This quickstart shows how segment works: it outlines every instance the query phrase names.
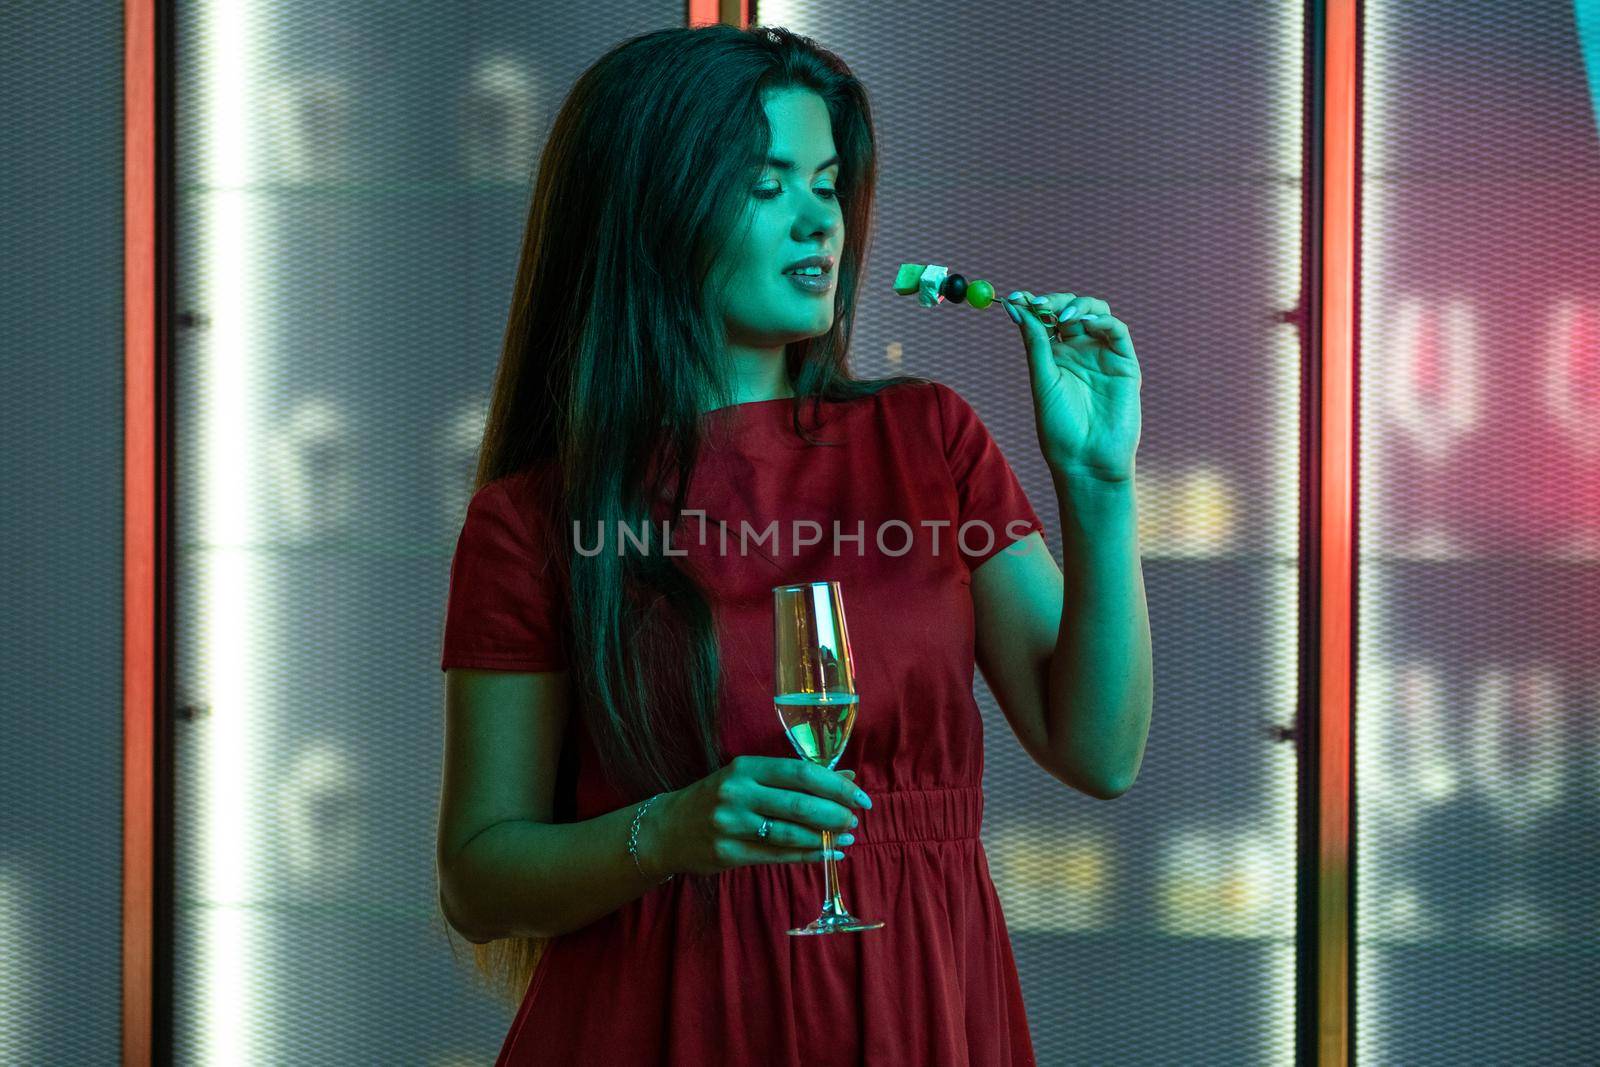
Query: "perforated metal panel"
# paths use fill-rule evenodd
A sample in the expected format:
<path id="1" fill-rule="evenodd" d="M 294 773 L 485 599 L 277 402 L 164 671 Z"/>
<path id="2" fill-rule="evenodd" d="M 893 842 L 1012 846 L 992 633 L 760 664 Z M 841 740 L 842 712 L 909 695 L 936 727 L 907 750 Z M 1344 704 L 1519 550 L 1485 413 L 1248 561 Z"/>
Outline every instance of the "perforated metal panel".
<path id="1" fill-rule="evenodd" d="M 0 932 L 0 1064 L 114 1063 L 119 1053 L 122 833 L 123 350 L 123 151 L 122 12 L 119 4 L 68 2 L 0 8 L 0 249 L 6 271 L 0 286 L 0 484 L 0 556 L 5 572 L 0 604 Z"/>
<path id="2" fill-rule="evenodd" d="M 438 617 L 493 368 L 533 154 L 561 91 L 616 39 L 683 18 L 680 3 L 530 10 L 517 3 L 410 7 L 178 5 L 178 685 L 177 1061 L 487 1063 L 507 1021 L 451 950 L 435 913 L 432 851 L 439 771 Z M 883 155 L 878 234 L 855 336 L 863 373 L 928 372 L 970 397 L 1007 452 L 1060 549 L 1052 489 L 1038 457 L 1015 328 L 964 308 L 916 309 L 887 291 L 900 259 L 941 262 L 1009 288 L 1099 294 L 1132 326 L 1147 379 L 1139 490 L 1157 677 L 1156 715 L 1140 782 L 1109 805 L 1069 792 L 1027 761 L 980 681 L 989 755 L 986 843 L 1017 951 L 1041 1064 L 1289 1062 L 1293 1024 L 1294 754 L 1270 732 L 1294 710 L 1298 340 L 1275 316 L 1299 295 L 1301 10 L 1239 4 L 1005 11 L 956 3 L 903 11 L 842 3 L 762 4 L 759 19 L 810 33 L 849 59 L 872 93 Z M 1585 1063 L 1593 1060 L 1600 739 L 1596 557 L 1600 497 L 1594 227 L 1600 157 L 1600 13 L 1579 3 L 1364 5 L 1360 553 L 1356 759 L 1356 1054 L 1368 1063 Z M 21 684 L 7 688 L 0 788 L 0 1061 L 96 1063 L 117 1058 L 120 828 L 121 9 L 55 2 L 2 23 L 7 258 L 30 265 L 5 286 L 7 542 L 13 605 L 1 650 Z"/>
<path id="3" fill-rule="evenodd" d="M 1600 855 L 1600 737 L 1600 672 L 1600 253 L 1600 3 L 1369 4 L 1365 16 L 1363 97 L 1360 557 L 1356 733 L 1356 1031 L 1358 1062 L 1377 1064 L 1593 1064 L 1600 1055 L 1597 859 Z"/>
<path id="4" fill-rule="evenodd" d="M 452 547 L 464 515 L 538 147 L 561 98 L 584 67 L 623 37 L 683 21 L 682 3 L 621 2 L 594 9 L 570 4 L 179 3 L 177 319 L 178 699 L 197 713 L 177 723 L 176 1063 L 478 1064 L 492 1062 L 510 1023 L 504 1008 L 475 983 L 471 958 L 438 919 L 434 859 L 443 731 L 439 638 Z"/>
<path id="5" fill-rule="evenodd" d="M 1007 317 L 947 305 L 925 310 L 891 292 L 897 262 L 934 262 L 1011 289 L 1097 295 L 1131 328 L 1145 377 L 1138 491 L 1156 681 L 1154 718 L 1140 779 L 1124 797 L 1105 803 L 1067 789 L 1026 757 L 981 679 L 987 758 L 984 842 L 1007 916 L 1041 1065 L 1292 1063 L 1294 1057 L 1296 752 L 1271 732 L 1294 717 L 1297 667 L 1300 339 L 1276 314 L 1297 304 L 1301 272 L 1303 12 L 1297 5 L 1144 3 L 1131 5 L 934 5 L 910 19 L 900 6 L 840 2 L 761 3 L 757 21 L 787 25 L 842 54 L 868 86 L 881 143 L 879 221 L 856 333 L 857 358 L 868 373 L 908 370 L 944 380 L 972 401 L 1013 464 L 1060 553 L 1058 501 L 1038 448 L 1021 337 Z"/>

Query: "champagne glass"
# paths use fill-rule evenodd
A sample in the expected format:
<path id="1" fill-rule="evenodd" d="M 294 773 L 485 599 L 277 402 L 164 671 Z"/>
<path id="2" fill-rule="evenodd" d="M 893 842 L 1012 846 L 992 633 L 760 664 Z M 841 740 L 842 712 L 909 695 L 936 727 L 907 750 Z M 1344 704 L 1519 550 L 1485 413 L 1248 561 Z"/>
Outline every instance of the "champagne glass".
<path id="1" fill-rule="evenodd" d="M 856 716 L 858 700 L 839 581 L 815 581 L 774 587 L 775 707 L 785 731 L 799 757 L 832 770 L 844 751 Z M 803 927 L 787 930 L 790 935 L 828 934 L 876 929 L 885 926 L 884 921 L 862 920 L 850 914 L 842 899 L 836 862 L 832 857 L 833 833 L 823 829 L 825 896 L 820 917 Z"/>

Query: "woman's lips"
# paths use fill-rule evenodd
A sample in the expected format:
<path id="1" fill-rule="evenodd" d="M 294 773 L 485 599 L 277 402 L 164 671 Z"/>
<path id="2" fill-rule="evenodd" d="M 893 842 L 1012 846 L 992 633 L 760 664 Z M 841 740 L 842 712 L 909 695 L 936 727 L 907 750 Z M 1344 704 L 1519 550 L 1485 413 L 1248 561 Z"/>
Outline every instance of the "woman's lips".
<path id="1" fill-rule="evenodd" d="M 790 273 L 783 274 L 801 290 L 808 293 L 826 293 L 832 288 L 832 273 L 826 271 L 819 275 L 813 276 Z"/>

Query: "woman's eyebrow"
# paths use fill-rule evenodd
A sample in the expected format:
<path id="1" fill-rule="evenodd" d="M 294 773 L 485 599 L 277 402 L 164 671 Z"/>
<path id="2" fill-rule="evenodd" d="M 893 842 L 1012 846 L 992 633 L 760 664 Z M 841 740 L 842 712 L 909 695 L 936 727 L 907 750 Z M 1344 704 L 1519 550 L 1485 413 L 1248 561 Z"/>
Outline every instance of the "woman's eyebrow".
<path id="1" fill-rule="evenodd" d="M 792 171 L 797 165 L 792 161 L 776 157 L 769 156 L 766 160 L 767 164 L 781 170 Z M 819 165 L 815 170 L 820 171 L 840 162 L 840 156 L 834 155 Z"/>

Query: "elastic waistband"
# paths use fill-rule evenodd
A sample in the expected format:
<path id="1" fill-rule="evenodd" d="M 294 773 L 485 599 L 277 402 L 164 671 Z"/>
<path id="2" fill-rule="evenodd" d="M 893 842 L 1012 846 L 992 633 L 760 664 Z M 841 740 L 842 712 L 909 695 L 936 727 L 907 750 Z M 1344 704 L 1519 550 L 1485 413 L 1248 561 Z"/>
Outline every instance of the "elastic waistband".
<path id="1" fill-rule="evenodd" d="M 980 785 L 929 789 L 885 790 L 868 790 L 874 806 L 857 812 L 861 825 L 854 831 L 860 844 L 919 841 L 943 841 L 980 836 L 985 793 Z"/>

